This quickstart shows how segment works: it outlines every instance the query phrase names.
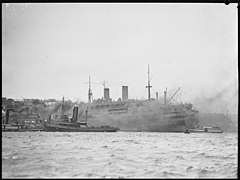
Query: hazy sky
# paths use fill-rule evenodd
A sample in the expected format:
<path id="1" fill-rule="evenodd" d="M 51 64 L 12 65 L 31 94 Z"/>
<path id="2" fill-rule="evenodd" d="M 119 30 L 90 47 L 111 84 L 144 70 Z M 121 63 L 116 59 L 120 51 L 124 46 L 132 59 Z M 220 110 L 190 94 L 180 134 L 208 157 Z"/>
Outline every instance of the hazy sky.
<path id="1" fill-rule="evenodd" d="M 52 4 L 46 3 L 36 4 L 21 3 L 15 4 L 2 4 L 2 90 L 3 96 L 10 98 L 52 98 L 61 99 L 63 95 L 68 99 L 79 100 L 87 102 L 88 84 L 89 75 L 91 76 L 93 96 L 94 99 L 101 98 L 103 94 L 103 81 L 107 81 L 106 86 L 110 88 L 110 97 L 116 100 L 121 96 L 121 89 L 124 84 L 129 88 L 129 98 L 147 99 L 147 68 L 149 63 L 152 89 L 151 88 L 151 97 L 156 97 L 156 91 L 162 97 L 164 89 L 168 88 L 168 96 L 172 95 L 177 88 L 181 86 L 181 99 L 185 102 L 193 102 L 198 106 L 205 99 L 217 98 L 214 102 L 223 104 L 230 112 L 237 111 L 238 101 L 238 76 L 237 61 L 238 57 L 237 42 L 237 4 L 195 4 L 164 4 L 160 3 L 126 4 L 106 3 Z"/>

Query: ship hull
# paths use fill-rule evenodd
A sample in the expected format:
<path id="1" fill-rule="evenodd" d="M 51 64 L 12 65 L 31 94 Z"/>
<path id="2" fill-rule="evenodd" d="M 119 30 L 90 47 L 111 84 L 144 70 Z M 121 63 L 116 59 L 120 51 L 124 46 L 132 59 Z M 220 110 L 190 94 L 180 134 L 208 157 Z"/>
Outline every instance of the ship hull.
<path id="1" fill-rule="evenodd" d="M 174 113 L 170 113 L 163 110 L 159 104 L 155 103 L 149 104 L 142 106 L 132 107 L 128 107 L 128 110 L 124 112 L 122 109 L 118 112 L 117 110 L 109 112 L 109 108 L 102 109 L 88 108 L 88 124 L 93 125 L 108 125 L 112 126 L 119 127 L 121 131 L 135 131 L 158 132 L 183 132 L 187 129 L 193 129 L 197 123 L 197 119 L 194 117 L 195 113 L 188 111 L 181 113 L 177 111 Z M 173 108 L 170 105 L 169 108 Z"/>

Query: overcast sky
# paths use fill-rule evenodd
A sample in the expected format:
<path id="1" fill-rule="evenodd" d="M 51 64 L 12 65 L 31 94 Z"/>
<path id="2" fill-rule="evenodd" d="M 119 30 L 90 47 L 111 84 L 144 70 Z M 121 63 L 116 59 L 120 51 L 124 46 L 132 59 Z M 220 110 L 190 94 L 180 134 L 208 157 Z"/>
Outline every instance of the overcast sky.
<path id="1" fill-rule="evenodd" d="M 127 4 L 106 3 L 52 4 L 48 3 L 44 4 L 27 4 L 23 3 L 13 4 L 2 4 L 2 95 L 9 98 L 38 98 L 42 99 L 51 98 L 61 99 L 63 95 L 68 99 L 79 100 L 87 102 L 88 84 L 89 75 L 91 76 L 93 96 L 94 99 L 103 97 L 103 81 L 107 81 L 105 86 L 110 88 L 110 97 L 116 100 L 121 96 L 121 89 L 124 84 L 129 88 L 129 98 L 147 99 L 147 68 L 149 63 L 152 89 L 151 88 L 151 97 L 156 97 L 156 92 L 159 92 L 159 96 L 163 96 L 163 91 L 167 86 L 169 97 L 180 87 L 182 101 L 186 102 L 199 103 L 204 99 L 219 98 L 215 101 L 222 104 L 231 112 L 237 112 L 238 86 L 238 76 L 237 61 L 238 57 L 237 44 L 237 4 L 198 4 L 165 4 L 159 3 Z"/>

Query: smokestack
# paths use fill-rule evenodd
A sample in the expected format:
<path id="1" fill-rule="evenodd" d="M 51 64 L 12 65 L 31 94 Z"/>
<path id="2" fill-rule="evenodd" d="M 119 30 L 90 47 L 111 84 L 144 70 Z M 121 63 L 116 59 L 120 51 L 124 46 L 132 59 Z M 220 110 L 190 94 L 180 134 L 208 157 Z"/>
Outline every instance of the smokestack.
<path id="1" fill-rule="evenodd" d="M 6 120 L 5 124 L 9 124 L 9 109 L 7 109 L 6 114 Z"/>
<path id="2" fill-rule="evenodd" d="M 166 106 L 167 102 L 166 99 L 167 91 L 167 87 L 165 92 L 164 90 L 164 103 Z"/>
<path id="3" fill-rule="evenodd" d="M 9 118 L 10 114 L 9 115 L 10 111 L 13 111 L 14 113 L 14 109 L 7 109 L 6 112 L 6 122 L 4 123 L 9 124 L 11 123 Z"/>
<path id="4" fill-rule="evenodd" d="M 109 100 L 110 96 L 109 95 L 109 88 L 104 88 L 104 98 L 105 100 Z"/>
<path id="5" fill-rule="evenodd" d="M 72 120 L 73 122 L 77 122 L 78 114 L 78 107 L 75 106 L 73 109 L 73 115 Z"/>
<path id="6" fill-rule="evenodd" d="M 158 102 L 158 92 L 156 92 L 156 99 Z"/>
<path id="7" fill-rule="evenodd" d="M 124 100 L 128 99 L 128 86 L 122 86 L 122 100 Z"/>

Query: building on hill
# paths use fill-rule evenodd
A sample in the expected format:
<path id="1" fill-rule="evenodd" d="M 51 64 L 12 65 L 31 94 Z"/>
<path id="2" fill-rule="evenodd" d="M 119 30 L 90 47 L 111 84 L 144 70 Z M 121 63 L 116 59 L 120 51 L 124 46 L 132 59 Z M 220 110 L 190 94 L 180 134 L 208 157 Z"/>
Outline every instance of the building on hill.
<path id="1" fill-rule="evenodd" d="M 33 99 L 24 99 L 24 105 L 29 106 L 33 105 Z"/>
<path id="2" fill-rule="evenodd" d="M 58 101 L 54 99 L 49 99 L 44 101 L 45 105 L 49 108 L 53 108 L 54 106 Z"/>
<path id="3" fill-rule="evenodd" d="M 22 121 L 25 123 L 38 123 L 40 120 L 40 115 L 38 114 L 28 114 L 26 115 L 22 118 Z"/>

